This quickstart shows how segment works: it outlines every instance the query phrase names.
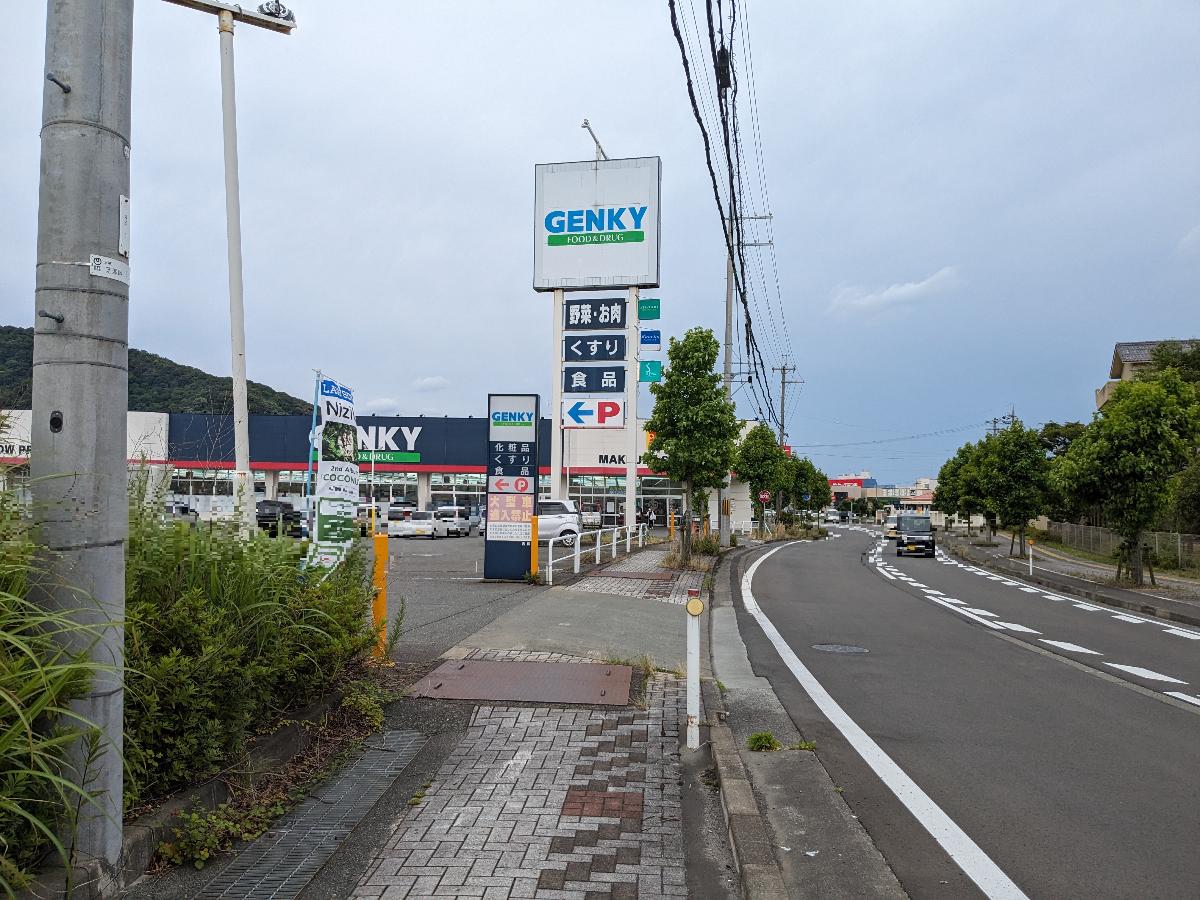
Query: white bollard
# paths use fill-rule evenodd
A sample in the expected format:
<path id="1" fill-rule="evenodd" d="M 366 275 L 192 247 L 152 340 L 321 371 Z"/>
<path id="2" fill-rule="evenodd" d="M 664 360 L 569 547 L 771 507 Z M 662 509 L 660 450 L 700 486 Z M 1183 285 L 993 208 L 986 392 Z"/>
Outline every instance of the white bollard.
<path id="1" fill-rule="evenodd" d="M 603 536 L 603 529 L 599 528 L 595 534 L 596 545 L 595 558 L 595 562 L 598 566 L 601 561 L 601 555 Z"/>
<path id="2" fill-rule="evenodd" d="M 573 562 L 574 570 L 574 574 L 578 575 L 580 573 L 581 555 L 581 541 L 582 535 L 578 535 L 574 543 L 574 558 Z"/>
<path id="3" fill-rule="evenodd" d="M 611 558 L 615 560 L 618 552 L 618 547 L 619 527 L 614 527 L 611 548 Z"/>
<path id="4" fill-rule="evenodd" d="M 699 748 L 700 666 L 700 643 L 699 618 L 704 610 L 704 604 L 700 597 L 700 589 L 688 589 L 689 598 L 686 608 L 688 618 L 686 635 L 687 645 L 686 672 L 686 712 L 687 716 L 686 743 L 688 749 L 694 750 Z"/>
<path id="5" fill-rule="evenodd" d="M 1034 542 L 1031 538 L 1028 543 L 1028 548 L 1029 576 L 1033 577 L 1033 546 Z"/>
<path id="6" fill-rule="evenodd" d="M 632 531 L 633 526 L 626 526 L 626 552 L 628 555 L 631 551 Z"/>

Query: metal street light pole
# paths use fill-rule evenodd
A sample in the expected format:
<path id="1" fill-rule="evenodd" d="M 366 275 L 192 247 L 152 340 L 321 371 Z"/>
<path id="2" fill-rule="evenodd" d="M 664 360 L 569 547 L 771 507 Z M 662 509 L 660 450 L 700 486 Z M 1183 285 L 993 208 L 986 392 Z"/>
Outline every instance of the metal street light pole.
<path id="1" fill-rule="evenodd" d="M 204 0 L 166 0 L 179 5 L 217 15 L 219 28 L 227 232 L 228 272 L 231 340 L 235 459 L 233 491 L 238 512 L 247 531 L 255 527 L 254 487 L 249 458 L 248 411 L 239 184 L 236 118 L 236 99 L 233 42 L 235 21 L 253 25 L 288 34 L 296 27 L 293 14 L 279 2 L 264 3 L 257 12 L 246 11 L 238 5 Z"/>

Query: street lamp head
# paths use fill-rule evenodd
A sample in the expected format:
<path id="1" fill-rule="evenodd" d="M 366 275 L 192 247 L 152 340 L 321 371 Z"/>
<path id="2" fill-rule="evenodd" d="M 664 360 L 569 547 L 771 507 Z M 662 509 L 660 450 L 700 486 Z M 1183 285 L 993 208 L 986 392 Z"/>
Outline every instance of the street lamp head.
<path id="1" fill-rule="evenodd" d="M 294 14 L 291 10 L 278 0 L 267 0 L 269 1 L 258 6 L 258 10 L 262 15 L 290 22 L 294 22 L 295 18 Z"/>

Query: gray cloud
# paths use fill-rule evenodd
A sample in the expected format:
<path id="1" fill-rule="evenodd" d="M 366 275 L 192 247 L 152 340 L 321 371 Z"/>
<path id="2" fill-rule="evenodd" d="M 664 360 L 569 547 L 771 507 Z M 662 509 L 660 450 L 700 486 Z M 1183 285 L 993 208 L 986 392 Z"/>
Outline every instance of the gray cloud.
<path id="1" fill-rule="evenodd" d="M 951 292 L 963 282 L 955 266 L 946 266 L 921 281 L 892 284 L 882 289 L 868 290 L 859 286 L 841 286 L 834 292 L 830 305 L 830 310 L 847 314 L 872 313 L 914 304 Z"/>
<path id="2" fill-rule="evenodd" d="M 414 390 L 420 393 L 426 393 L 442 391 L 449 387 L 451 383 L 446 377 L 440 375 L 420 377 L 416 379 L 411 383 Z"/>

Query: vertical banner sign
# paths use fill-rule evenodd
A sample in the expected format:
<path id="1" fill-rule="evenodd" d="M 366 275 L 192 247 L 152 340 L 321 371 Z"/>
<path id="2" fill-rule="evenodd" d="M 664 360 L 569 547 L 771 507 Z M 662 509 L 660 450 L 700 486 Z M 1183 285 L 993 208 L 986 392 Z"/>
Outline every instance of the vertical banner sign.
<path id="1" fill-rule="evenodd" d="M 357 430 L 352 389 L 329 379 L 322 379 L 319 385 L 318 398 L 319 423 L 314 437 L 317 450 L 317 475 L 314 495 L 315 507 L 315 528 L 308 560 L 310 566 L 330 570 L 344 559 L 358 534 L 355 512 L 359 496 L 359 469 L 357 461 Z"/>
<path id="2" fill-rule="evenodd" d="M 539 479 L 537 438 L 540 412 L 538 395 L 490 394 L 488 398 L 488 459 L 484 579 L 521 580 L 530 567 L 530 546 L 532 539 L 532 518 L 535 514 Z"/>

